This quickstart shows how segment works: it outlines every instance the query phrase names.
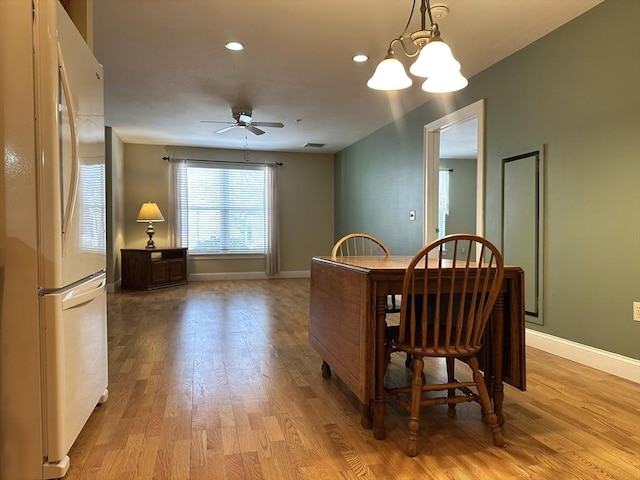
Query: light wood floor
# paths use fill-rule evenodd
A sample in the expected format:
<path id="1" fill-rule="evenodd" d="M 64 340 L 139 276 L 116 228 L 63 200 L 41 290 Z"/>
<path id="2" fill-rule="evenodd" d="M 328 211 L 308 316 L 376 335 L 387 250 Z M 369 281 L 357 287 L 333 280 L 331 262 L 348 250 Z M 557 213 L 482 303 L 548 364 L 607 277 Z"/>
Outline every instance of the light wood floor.
<path id="1" fill-rule="evenodd" d="M 307 343 L 308 279 L 289 280 L 200 282 L 153 292 L 120 292 L 108 296 L 109 366 L 109 401 L 96 409 L 70 453 L 71 467 L 66 480 L 89 479 L 237 479 L 298 480 L 372 479 L 381 480 L 426 479 L 633 479 L 640 478 L 640 386 L 531 348 L 527 352 L 528 391 L 524 392 L 505 386 L 506 449 L 494 448 L 488 428 L 480 422 L 477 404 L 458 405 L 456 417 L 448 418 L 446 406 L 435 406 L 422 410 L 418 457 L 410 458 L 404 454 L 407 416 L 388 402 L 385 419 L 389 435 L 383 442 L 374 439 L 371 431 L 360 428 L 358 403 L 337 377 L 325 381 L 320 374 L 321 359 Z M 389 380 L 406 376 L 402 357 L 396 354 Z M 435 363 L 428 374 L 437 376 L 441 374 Z"/>

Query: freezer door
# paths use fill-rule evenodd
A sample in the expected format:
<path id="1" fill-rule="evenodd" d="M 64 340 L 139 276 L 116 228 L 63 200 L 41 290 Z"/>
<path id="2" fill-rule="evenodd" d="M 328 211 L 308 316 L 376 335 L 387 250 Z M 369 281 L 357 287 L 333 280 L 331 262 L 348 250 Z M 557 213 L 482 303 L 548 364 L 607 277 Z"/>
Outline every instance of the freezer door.
<path id="1" fill-rule="evenodd" d="M 45 415 L 44 423 L 46 431 L 45 455 L 50 463 L 63 460 L 96 405 L 106 400 L 107 384 L 106 278 L 103 273 L 98 277 L 60 291 L 42 296 L 44 329 Z"/>

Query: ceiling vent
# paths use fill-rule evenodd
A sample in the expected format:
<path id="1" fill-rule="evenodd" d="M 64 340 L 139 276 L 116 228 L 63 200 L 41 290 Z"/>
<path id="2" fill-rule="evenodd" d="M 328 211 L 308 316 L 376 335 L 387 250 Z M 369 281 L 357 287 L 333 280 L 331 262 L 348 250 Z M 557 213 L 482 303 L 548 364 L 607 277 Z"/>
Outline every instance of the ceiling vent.
<path id="1" fill-rule="evenodd" d="M 314 143 L 308 142 L 304 144 L 303 147 L 308 148 L 321 148 L 325 146 L 327 144 L 318 143 Z"/>

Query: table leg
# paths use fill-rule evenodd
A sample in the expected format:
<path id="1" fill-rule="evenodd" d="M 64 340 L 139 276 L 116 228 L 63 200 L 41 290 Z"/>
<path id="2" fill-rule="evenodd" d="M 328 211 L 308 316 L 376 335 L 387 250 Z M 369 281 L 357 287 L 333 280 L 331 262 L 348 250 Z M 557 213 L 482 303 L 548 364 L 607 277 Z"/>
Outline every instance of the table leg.
<path id="1" fill-rule="evenodd" d="M 376 339 L 375 350 L 375 382 L 373 412 L 373 429 L 374 437 L 379 440 L 386 438 L 386 432 L 384 424 L 385 397 L 384 388 L 385 364 L 385 344 L 386 316 L 385 312 L 386 308 L 386 296 L 376 296 L 376 330 L 375 335 Z"/>
<path id="2" fill-rule="evenodd" d="M 366 403 L 362 405 L 362 409 L 361 426 L 366 429 L 371 429 L 373 425 L 373 421 L 371 407 L 371 403 Z"/>
<path id="3" fill-rule="evenodd" d="M 321 367 L 322 377 L 326 379 L 332 378 L 331 377 L 331 370 L 330 366 L 324 359 Z"/>
<path id="4" fill-rule="evenodd" d="M 493 330 L 494 319 L 496 312 L 494 308 L 488 325 L 485 331 L 483 341 L 485 353 L 484 358 L 484 378 L 488 393 L 493 404 L 494 390 L 494 353 Z"/>
<path id="5" fill-rule="evenodd" d="M 504 424 L 503 406 L 504 396 L 503 373 L 504 328 L 505 295 L 500 293 L 494 305 L 493 312 L 492 332 L 493 342 L 493 372 L 494 376 L 493 389 L 493 396 L 494 410 L 498 418 L 499 426 Z"/>

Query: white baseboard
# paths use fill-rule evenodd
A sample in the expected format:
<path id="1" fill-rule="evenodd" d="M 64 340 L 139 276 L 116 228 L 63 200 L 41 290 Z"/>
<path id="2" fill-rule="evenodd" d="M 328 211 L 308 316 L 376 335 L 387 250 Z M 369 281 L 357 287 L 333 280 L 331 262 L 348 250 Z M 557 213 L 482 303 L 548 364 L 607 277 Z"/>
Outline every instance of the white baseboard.
<path id="1" fill-rule="evenodd" d="M 577 343 L 530 329 L 526 329 L 526 345 L 599 370 L 640 384 L 640 360 L 638 360 Z"/>
<path id="2" fill-rule="evenodd" d="M 231 280 L 279 279 L 292 278 L 310 278 L 310 271 L 306 271 L 284 271 L 277 274 L 269 276 L 262 272 L 232 272 L 210 273 L 195 273 L 189 274 L 188 280 L 193 281 Z"/>

